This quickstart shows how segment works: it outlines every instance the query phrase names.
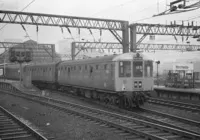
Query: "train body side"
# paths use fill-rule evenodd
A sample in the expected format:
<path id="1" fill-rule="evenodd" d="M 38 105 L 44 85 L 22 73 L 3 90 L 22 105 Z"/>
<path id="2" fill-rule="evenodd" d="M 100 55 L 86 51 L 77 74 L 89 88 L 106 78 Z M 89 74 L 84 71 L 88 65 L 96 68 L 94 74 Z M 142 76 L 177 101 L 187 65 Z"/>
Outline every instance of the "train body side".
<path id="1" fill-rule="evenodd" d="M 66 61 L 58 65 L 58 83 L 61 85 L 71 85 L 94 89 L 99 90 L 111 91 L 115 91 L 115 62 L 111 61 L 114 56 L 105 56 L 107 57 L 99 58 L 93 58 L 84 60 L 74 61 Z"/>
<path id="2" fill-rule="evenodd" d="M 26 68 L 30 68 L 32 72 L 31 76 L 32 78 L 32 82 L 39 83 L 43 82 L 46 83 L 55 83 L 56 81 L 56 63 L 50 63 L 48 64 L 35 64 L 26 66 Z"/>

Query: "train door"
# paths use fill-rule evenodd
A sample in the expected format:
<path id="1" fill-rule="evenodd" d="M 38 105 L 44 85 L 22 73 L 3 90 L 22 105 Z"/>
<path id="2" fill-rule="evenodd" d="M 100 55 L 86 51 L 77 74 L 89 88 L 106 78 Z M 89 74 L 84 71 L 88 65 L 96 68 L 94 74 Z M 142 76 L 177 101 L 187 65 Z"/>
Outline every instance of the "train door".
<path id="1" fill-rule="evenodd" d="M 116 90 L 119 91 L 132 91 L 132 68 L 131 70 L 132 66 L 132 61 L 130 60 L 120 60 L 122 61 L 117 61 L 115 64 L 116 68 L 115 66 L 116 74 L 115 72 L 116 82 L 115 80 Z"/>

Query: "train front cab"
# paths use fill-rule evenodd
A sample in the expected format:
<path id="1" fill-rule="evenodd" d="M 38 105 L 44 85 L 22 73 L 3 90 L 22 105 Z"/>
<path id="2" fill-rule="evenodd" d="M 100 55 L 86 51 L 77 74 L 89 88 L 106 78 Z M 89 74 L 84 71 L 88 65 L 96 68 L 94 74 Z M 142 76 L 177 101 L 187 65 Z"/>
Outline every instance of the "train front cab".
<path id="1" fill-rule="evenodd" d="M 115 75 L 116 79 L 115 83 L 116 91 L 118 91 L 122 93 L 124 98 L 126 98 L 124 104 L 129 107 L 142 105 L 145 101 L 145 94 L 152 90 L 153 88 L 153 61 L 149 59 L 144 58 L 143 56 L 137 53 L 130 53 L 126 56 L 120 56 L 121 58 L 116 59 L 116 71 Z"/>

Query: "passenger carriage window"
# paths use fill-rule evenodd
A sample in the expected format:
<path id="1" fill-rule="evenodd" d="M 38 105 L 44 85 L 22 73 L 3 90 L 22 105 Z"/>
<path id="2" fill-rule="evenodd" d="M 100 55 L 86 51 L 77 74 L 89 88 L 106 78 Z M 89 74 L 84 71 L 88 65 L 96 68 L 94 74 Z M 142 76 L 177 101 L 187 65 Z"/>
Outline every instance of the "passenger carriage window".
<path id="1" fill-rule="evenodd" d="M 131 62 L 129 61 L 120 61 L 119 64 L 119 77 L 130 77 L 131 75 Z"/>
<path id="2" fill-rule="evenodd" d="M 79 66 L 79 70 L 81 70 L 81 66 Z"/>
<path id="3" fill-rule="evenodd" d="M 143 62 L 141 61 L 134 61 L 133 64 L 133 77 L 143 77 Z"/>
<path id="4" fill-rule="evenodd" d="M 68 67 L 68 76 L 70 76 L 70 67 Z"/>
<path id="5" fill-rule="evenodd" d="M 96 70 L 98 70 L 99 66 L 100 65 L 96 65 Z"/>
<path id="6" fill-rule="evenodd" d="M 85 70 L 87 70 L 87 65 L 85 65 Z"/>
<path id="7" fill-rule="evenodd" d="M 153 75 L 153 62 L 151 61 L 145 61 L 145 67 L 144 65 L 145 69 L 144 67 L 145 73 L 145 77 L 152 77 Z"/>
<path id="8" fill-rule="evenodd" d="M 106 70 L 108 66 L 107 65 L 106 63 L 104 66 L 105 71 Z"/>
<path id="9" fill-rule="evenodd" d="M 91 65 L 90 67 L 90 77 L 92 75 L 93 71 L 93 67 Z"/>

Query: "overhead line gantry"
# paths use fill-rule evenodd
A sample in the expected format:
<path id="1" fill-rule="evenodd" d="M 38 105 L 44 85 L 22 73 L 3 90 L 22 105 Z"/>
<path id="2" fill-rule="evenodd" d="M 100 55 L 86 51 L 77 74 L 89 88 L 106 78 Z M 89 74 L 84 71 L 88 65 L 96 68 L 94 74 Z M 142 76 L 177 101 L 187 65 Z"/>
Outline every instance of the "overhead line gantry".
<path id="1" fill-rule="evenodd" d="M 164 35 L 181 36 L 187 36 L 185 37 L 194 36 L 200 36 L 200 26 L 196 26 L 190 25 L 186 26 L 184 25 L 170 24 L 172 25 L 155 24 L 151 24 L 133 23 L 135 24 L 130 24 L 130 50 L 134 52 L 136 51 L 137 47 L 144 39 L 147 35 Z M 138 34 L 142 34 L 142 36 L 137 43 L 137 41 L 136 35 Z"/>
<path id="2" fill-rule="evenodd" d="M 47 26 L 56 26 L 70 28 L 68 27 L 77 28 L 97 29 L 102 30 L 109 30 L 123 46 L 123 52 L 128 52 L 129 50 L 129 29 L 128 31 L 129 22 L 127 21 L 120 20 L 102 19 L 98 18 L 78 17 L 73 16 L 57 15 L 50 14 L 34 13 L 24 12 L 10 11 L 0 10 L 0 23 L 19 24 L 36 25 L 36 26 L 40 25 Z M 117 31 L 122 31 L 122 35 L 119 35 Z"/>
<path id="3" fill-rule="evenodd" d="M 129 25 L 128 21 L 119 20 L 103 19 L 97 18 L 77 17 L 73 16 L 57 15 L 48 14 L 34 13 L 22 12 L 12 11 L 8 11 L 0 10 L 0 23 L 19 24 L 36 25 L 36 26 L 40 25 L 47 26 L 56 26 L 70 28 L 68 27 L 77 28 L 97 29 L 102 30 L 109 30 L 123 46 L 123 53 L 128 52 L 129 52 L 129 27 L 130 29 L 130 51 L 135 52 L 137 48 L 137 47 L 143 40 L 147 35 L 163 35 L 184 36 L 200 36 L 200 26 L 195 26 L 191 25 L 189 26 L 172 24 L 174 25 L 151 24 L 148 24 L 136 23 Z M 143 34 L 143 36 L 137 42 L 136 35 L 139 34 Z M 122 35 L 119 35 L 117 31 L 122 31 Z"/>
<path id="4" fill-rule="evenodd" d="M 96 49 L 94 50 L 101 50 L 102 52 L 106 50 L 108 51 L 115 50 L 120 50 L 121 53 L 123 48 L 121 44 L 116 42 L 72 42 L 72 55 L 77 55 L 81 52 L 79 51 L 90 50 Z M 200 45 L 184 44 L 156 44 L 144 43 L 140 43 L 137 47 L 137 49 L 142 50 L 176 50 L 180 50 L 185 51 L 189 50 L 194 51 L 200 50 Z"/>

